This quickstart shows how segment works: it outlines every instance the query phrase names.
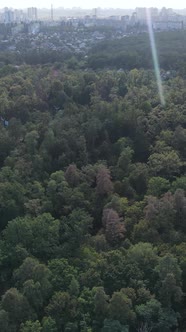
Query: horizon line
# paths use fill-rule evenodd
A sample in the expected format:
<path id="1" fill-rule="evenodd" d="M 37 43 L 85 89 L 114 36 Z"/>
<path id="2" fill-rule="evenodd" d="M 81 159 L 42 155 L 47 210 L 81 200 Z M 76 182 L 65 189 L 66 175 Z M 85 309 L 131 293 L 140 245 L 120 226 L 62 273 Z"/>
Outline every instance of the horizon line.
<path id="1" fill-rule="evenodd" d="M 160 10 L 163 8 L 177 10 L 186 10 L 186 7 L 182 8 L 168 7 L 163 6 L 161 7 L 154 7 L 156 6 L 147 7 L 141 6 L 133 8 L 119 7 L 81 7 L 77 6 L 69 7 L 63 7 L 59 6 L 55 7 L 53 4 L 53 8 L 56 9 L 65 9 L 63 10 L 70 9 L 75 9 L 88 10 L 96 8 L 98 9 L 105 10 L 120 10 L 118 9 L 127 10 L 134 10 L 137 8 L 144 8 L 148 9 L 152 8 L 156 8 Z M 15 7 L 9 6 L 11 7 L 5 6 L 4 7 L 0 7 L 0 10 L 2 10 L 6 8 L 11 9 L 26 9 L 30 8 L 45 9 L 51 9 L 51 6 L 47 7 L 38 7 L 34 6 L 20 7 Z"/>

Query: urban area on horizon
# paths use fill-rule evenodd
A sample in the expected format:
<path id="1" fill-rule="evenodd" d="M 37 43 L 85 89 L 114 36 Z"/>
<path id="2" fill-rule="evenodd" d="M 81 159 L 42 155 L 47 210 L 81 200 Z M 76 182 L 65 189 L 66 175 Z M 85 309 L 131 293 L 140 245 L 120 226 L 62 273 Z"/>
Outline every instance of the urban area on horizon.
<path id="1" fill-rule="evenodd" d="M 6 7 L 0 10 L 0 23 L 8 24 L 15 23 L 19 24 L 24 23 L 47 21 L 75 21 L 74 23 L 83 23 L 88 26 L 94 25 L 119 25 L 125 29 L 129 26 L 142 25 L 146 24 L 146 7 L 137 7 L 134 11 L 133 9 L 95 8 L 89 10 L 78 7 L 71 8 L 54 8 L 52 4 L 50 9 L 43 8 L 43 9 L 32 7 L 25 9 L 15 9 Z M 153 27 L 156 30 L 178 30 L 186 27 L 186 9 L 178 10 L 164 7 L 160 9 L 152 7 L 147 10 L 149 10 L 151 15 Z"/>
<path id="2" fill-rule="evenodd" d="M 86 57 L 91 47 L 104 40 L 115 40 L 128 37 L 132 34 L 136 35 L 142 33 L 148 32 L 147 12 L 145 8 L 136 8 L 135 10 L 115 9 L 107 9 L 95 8 L 89 11 L 78 8 L 68 9 L 61 8 L 57 9 L 51 5 L 51 10 L 41 10 L 35 7 L 31 7 L 26 10 L 11 9 L 7 7 L 0 11 L 0 24 L 1 28 L 0 45 L 0 50 L 11 52 L 21 52 L 25 49 L 34 51 L 43 50 L 58 52 L 70 52 L 70 54 L 81 54 Z M 151 19 L 151 23 L 154 30 L 158 32 L 165 31 L 180 31 L 186 29 L 186 11 L 179 12 L 172 9 L 163 7 L 162 9 L 154 8 L 149 8 Z"/>

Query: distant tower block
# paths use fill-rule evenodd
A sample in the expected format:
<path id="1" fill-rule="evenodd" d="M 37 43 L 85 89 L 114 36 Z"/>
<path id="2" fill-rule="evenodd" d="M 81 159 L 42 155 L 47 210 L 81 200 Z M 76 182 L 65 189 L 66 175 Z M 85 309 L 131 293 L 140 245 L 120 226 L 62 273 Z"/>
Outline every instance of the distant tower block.
<path id="1" fill-rule="evenodd" d="M 53 8 L 53 4 L 51 4 L 51 18 L 52 22 L 54 18 Z"/>
<path id="2" fill-rule="evenodd" d="M 96 18 L 97 18 L 97 8 L 94 8 L 93 11 L 93 17 Z"/>
<path id="3" fill-rule="evenodd" d="M 31 7 L 27 9 L 27 11 L 28 19 L 32 21 L 37 21 L 37 8 L 35 7 Z"/>

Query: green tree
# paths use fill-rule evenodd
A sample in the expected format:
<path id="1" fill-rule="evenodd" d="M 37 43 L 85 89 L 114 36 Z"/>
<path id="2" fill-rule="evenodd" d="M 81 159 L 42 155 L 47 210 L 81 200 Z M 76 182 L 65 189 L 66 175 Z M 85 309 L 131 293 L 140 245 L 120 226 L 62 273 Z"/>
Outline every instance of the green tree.
<path id="1" fill-rule="evenodd" d="M 101 332 L 128 332 L 129 330 L 128 326 L 125 326 L 121 325 L 119 321 L 113 320 L 105 319 L 103 329 L 102 327 Z"/>
<path id="2" fill-rule="evenodd" d="M 0 203 L 1 223 L 1 230 L 7 225 L 8 221 L 9 221 L 21 215 L 23 215 L 24 209 L 24 202 L 25 198 L 24 197 L 25 193 L 25 189 L 22 184 L 21 184 L 16 181 L 6 181 L 6 176 L 1 183 L 0 181 L 0 197 L 1 205 Z"/>
<path id="3" fill-rule="evenodd" d="M 145 324 L 148 329 L 149 327 L 149 330 L 161 332 L 159 331 L 170 331 L 171 328 L 176 327 L 177 327 L 178 323 L 177 318 L 178 318 L 176 313 L 172 310 L 167 309 L 163 309 L 161 304 L 158 300 L 154 299 L 149 300 L 146 304 L 143 304 L 136 306 L 136 312 L 139 319 L 139 322 L 141 322 L 141 324 Z"/>
<path id="4" fill-rule="evenodd" d="M 9 324 L 9 318 L 8 313 L 4 310 L 0 310 L 0 321 L 1 331 L 4 332 L 9 332 L 10 327 Z"/>
<path id="5" fill-rule="evenodd" d="M 41 332 L 42 328 L 39 322 L 40 321 L 31 322 L 33 321 L 28 321 L 23 324 L 21 324 L 20 332 Z"/>
<path id="6" fill-rule="evenodd" d="M 100 288 L 96 288 L 95 293 L 94 299 L 95 311 L 95 316 L 96 320 L 100 323 L 102 323 L 105 318 L 108 317 L 109 302 L 109 296 L 107 295 L 106 294 L 103 287 L 98 287 Z"/>
<path id="7" fill-rule="evenodd" d="M 169 181 L 163 178 L 159 177 L 153 177 L 149 180 L 148 185 L 148 187 L 147 194 L 150 195 L 158 197 L 160 197 L 160 196 L 170 190 L 170 185 Z"/>
<path id="8" fill-rule="evenodd" d="M 29 154 L 32 155 L 36 153 L 37 145 L 38 145 L 39 133 L 35 130 L 32 131 L 26 134 L 25 140 L 26 148 Z"/>
<path id="9" fill-rule="evenodd" d="M 181 288 L 181 274 L 182 272 L 179 266 L 176 258 L 169 254 L 168 254 L 161 258 L 160 257 L 159 263 L 154 270 L 158 273 L 159 277 L 158 290 L 159 297 L 161 301 L 164 306 L 170 308 L 175 304 L 181 302 L 183 294 Z"/>
<path id="10" fill-rule="evenodd" d="M 56 321 L 57 327 L 60 331 L 60 329 L 64 329 L 67 323 L 75 320 L 78 314 L 77 309 L 77 301 L 71 298 L 69 294 L 66 292 L 56 292 L 51 299 L 49 304 L 46 309 L 46 313 L 50 316 Z"/>
<path id="11" fill-rule="evenodd" d="M 88 213 L 81 209 L 76 209 L 67 217 L 63 217 L 61 222 L 60 229 L 60 236 L 62 245 L 64 249 L 65 250 L 63 251 L 69 255 L 70 251 L 74 256 L 75 252 L 85 240 L 85 239 L 89 237 L 89 233 L 92 228 L 92 223 L 93 219 L 92 218 Z"/>
<path id="12" fill-rule="evenodd" d="M 121 324 L 126 325 L 133 325 L 135 321 L 136 317 L 132 307 L 132 301 L 128 298 L 127 294 L 126 296 L 122 290 L 119 292 L 114 292 L 110 301 L 109 310 L 109 315 L 110 319 L 114 320 L 118 320 Z"/>
<path id="13" fill-rule="evenodd" d="M 57 332 L 57 328 L 55 320 L 53 319 L 49 316 L 50 317 L 44 317 L 42 321 L 42 332 Z"/>
<path id="14" fill-rule="evenodd" d="M 18 218 L 9 223 L 7 227 L 4 232 L 4 239 L 7 246 L 13 250 L 14 246 L 20 244 L 32 254 L 39 258 L 45 260 L 52 257 L 56 251 L 57 247 L 59 243 L 59 221 L 55 220 L 50 214 L 44 214 L 33 219 L 26 216 L 22 218 Z"/>
<path id="15" fill-rule="evenodd" d="M 182 176 L 177 178 L 176 179 L 176 180 L 172 182 L 172 190 L 175 191 L 178 189 L 184 189 L 182 190 L 186 191 L 186 176 Z"/>
<path id="16" fill-rule="evenodd" d="M 131 166 L 132 159 L 134 152 L 130 147 L 127 147 L 123 149 L 118 160 L 117 166 L 118 176 L 119 179 L 123 178 L 123 177 L 128 175 L 130 166 Z"/>
<path id="17" fill-rule="evenodd" d="M 10 288 L 3 296 L 1 305 L 3 310 L 8 313 L 9 321 L 10 326 L 15 329 L 18 329 L 19 325 L 26 320 L 34 318 L 34 314 L 27 300 L 24 295 L 23 295 L 15 288 Z"/>
<path id="18" fill-rule="evenodd" d="M 129 175 L 130 182 L 133 188 L 134 188 L 138 195 L 142 195 L 146 193 L 147 188 L 148 176 L 148 168 L 146 164 L 140 163 L 138 163 L 131 166 L 130 177 Z"/>
<path id="19" fill-rule="evenodd" d="M 153 175 L 158 176 L 162 176 L 168 178 L 180 174 L 180 168 L 182 165 L 182 163 L 177 152 L 177 151 L 172 150 L 170 151 L 166 151 L 162 153 L 156 153 L 152 154 L 149 158 L 148 164 L 151 171 Z"/>
<path id="20" fill-rule="evenodd" d="M 51 271 L 51 282 L 55 291 L 67 291 L 67 289 L 71 286 L 72 280 L 77 277 L 77 271 L 74 267 L 70 265 L 67 259 L 62 258 L 60 259 L 55 259 L 51 261 L 50 261 L 48 266 L 50 271 Z"/>

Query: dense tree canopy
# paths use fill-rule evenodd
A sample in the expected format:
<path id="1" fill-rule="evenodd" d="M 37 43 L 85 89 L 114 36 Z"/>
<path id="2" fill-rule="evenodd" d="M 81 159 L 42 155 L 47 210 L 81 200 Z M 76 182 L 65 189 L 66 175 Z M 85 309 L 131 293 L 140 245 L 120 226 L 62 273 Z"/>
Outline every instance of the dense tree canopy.
<path id="1" fill-rule="evenodd" d="M 109 67 L 112 62 L 126 70 L 104 69 L 95 71 L 91 69 L 69 68 L 65 63 L 58 66 L 50 61 L 48 65 L 34 65 L 22 64 L 18 67 L 4 65 L 0 72 L 0 132 L 0 294 L 0 331 L 6 332 L 161 332 L 184 331 L 186 320 L 185 303 L 186 283 L 186 141 L 186 81 L 179 67 L 186 55 L 180 54 L 177 63 L 176 73 L 170 74 L 163 82 L 166 105 L 162 106 L 159 99 L 155 77 L 150 65 L 151 59 L 147 49 L 142 42 L 144 35 L 127 40 L 126 45 L 140 50 L 135 64 L 136 52 L 129 55 L 118 52 L 115 59 L 107 50 L 119 47 L 117 42 L 107 42 L 96 49 L 88 59 L 89 65 L 94 69 Z M 160 57 L 162 69 L 170 68 L 174 53 L 164 64 L 165 50 L 171 48 L 167 39 Z M 177 32 L 168 36 L 178 46 L 176 39 Z M 159 34 L 158 43 L 165 42 L 164 34 Z M 107 61 L 101 58 L 106 51 Z M 139 41 L 134 47 L 134 40 Z"/>

